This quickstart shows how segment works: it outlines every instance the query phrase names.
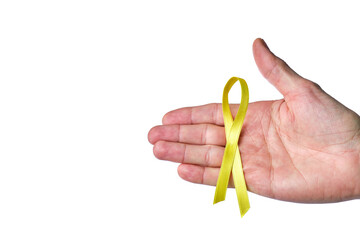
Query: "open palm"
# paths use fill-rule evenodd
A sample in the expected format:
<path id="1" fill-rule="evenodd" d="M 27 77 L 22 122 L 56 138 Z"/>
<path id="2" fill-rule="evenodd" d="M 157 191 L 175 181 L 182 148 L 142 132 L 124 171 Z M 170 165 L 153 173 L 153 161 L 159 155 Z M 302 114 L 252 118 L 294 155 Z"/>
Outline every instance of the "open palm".
<path id="1" fill-rule="evenodd" d="M 254 56 L 260 71 L 268 81 L 274 85 L 285 97 L 281 100 L 250 103 L 239 142 L 239 148 L 241 153 L 245 178 L 249 190 L 255 193 L 273 198 L 289 201 L 300 202 L 332 202 L 358 198 L 360 194 L 360 117 L 327 94 L 316 84 L 299 76 L 280 59 L 270 52 L 263 40 L 256 39 L 253 46 Z M 152 128 L 148 136 L 149 140 L 154 146 L 154 153 L 157 158 L 181 163 L 178 169 L 178 173 L 182 178 L 191 182 L 212 185 L 216 185 L 225 145 L 225 134 L 223 123 L 221 104 L 210 104 L 202 106 L 184 108 L 168 112 L 163 119 L 163 125 Z M 238 105 L 231 105 L 232 114 L 236 114 Z"/>

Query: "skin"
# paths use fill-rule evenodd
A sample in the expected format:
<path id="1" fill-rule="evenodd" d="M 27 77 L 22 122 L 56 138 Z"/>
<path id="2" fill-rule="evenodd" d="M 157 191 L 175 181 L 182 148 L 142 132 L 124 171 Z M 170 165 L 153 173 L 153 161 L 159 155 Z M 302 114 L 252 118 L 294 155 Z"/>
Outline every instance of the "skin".
<path id="1" fill-rule="evenodd" d="M 253 52 L 256 64 L 264 77 L 280 91 L 284 98 L 279 100 L 254 102 L 249 104 L 248 110 L 239 141 L 239 147 L 242 159 L 245 178 L 249 191 L 264 196 L 285 201 L 315 203 L 328 202 L 335 202 L 360 198 L 360 116 L 344 106 L 321 89 L 317 84 L 298 75 L 282 60 L 273 54 L 262 39 L 255 39 L 253 46 Z M 209 104 L 201 106 L 182 108 L 168 112 L 163 118 L 163 125 L 153 127 L 149 132 L 148 137 L 150 143 L 154 145 L 153 152 L 158 159 L 171 161 L 179 163 L 178 172 L 181 178 L 190 182 L 215 186 L 221 164 L 226 141 L 224 132 L 221 104 Z M 232 114 L 235 115 L 239 105 L 231 105 Z M 233 186 L 231 179 L 229 185 Z"/>

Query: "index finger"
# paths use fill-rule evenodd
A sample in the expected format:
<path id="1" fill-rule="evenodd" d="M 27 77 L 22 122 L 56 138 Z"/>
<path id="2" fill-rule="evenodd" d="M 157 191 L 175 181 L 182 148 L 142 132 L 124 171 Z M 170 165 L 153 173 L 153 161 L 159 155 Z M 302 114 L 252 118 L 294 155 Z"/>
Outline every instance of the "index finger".
<path id="1" fill-rule="evenodd" d="M 182 108 L 171 111 L 165 114 L 162 120 L 163 125 L 174 124 L 188 124 L 186 125 L 195 124 L 199 124 L 206 123 L 219 125 L 223 126 L 224 124 L 222 110 L 222 105 L 219 103 L 210 103 L 212 104 L 200 105 L 202 106 L 188 107 Z M 230 104 L 230 109 L 234 118 L 235 114 L 236 115 L 239 105 L 237 104 Z"/>

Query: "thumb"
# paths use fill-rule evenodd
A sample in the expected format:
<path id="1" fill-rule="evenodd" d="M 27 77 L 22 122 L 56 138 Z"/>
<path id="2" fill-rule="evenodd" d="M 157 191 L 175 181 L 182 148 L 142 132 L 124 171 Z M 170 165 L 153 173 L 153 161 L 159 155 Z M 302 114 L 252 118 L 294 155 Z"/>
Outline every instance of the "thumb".
<path id="1" fill-rule="evenodd" d="M 301 89 L 304 83 L 308 81 L 301 77 L 294 71 L 281 59 L 276 56 L 271 52 L 263 39 L 258 38 L 254 41 L 253 46 L 253 53 L 255 61 L 260 71 L 265 78 L 273 85 L 277 88 L 284 97 L 290 93 L 294 93 Z"/>

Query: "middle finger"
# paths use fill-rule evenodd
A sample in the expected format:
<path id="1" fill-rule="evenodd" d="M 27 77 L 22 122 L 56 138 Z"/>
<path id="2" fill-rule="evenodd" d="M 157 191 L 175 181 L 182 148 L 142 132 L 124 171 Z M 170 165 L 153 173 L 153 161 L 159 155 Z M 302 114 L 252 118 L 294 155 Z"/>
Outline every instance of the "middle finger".
<path id="1" fill-rule="evenodd" d="M 222 160 L 224 151 L 224 147 L 217 146 L 211 145 L 193 145 L 173 142 L 159 141 L 154 145 L 154 154 L 158 159 L 181 163 L 191 164 L 209 167 L 220 167 Z"/>

